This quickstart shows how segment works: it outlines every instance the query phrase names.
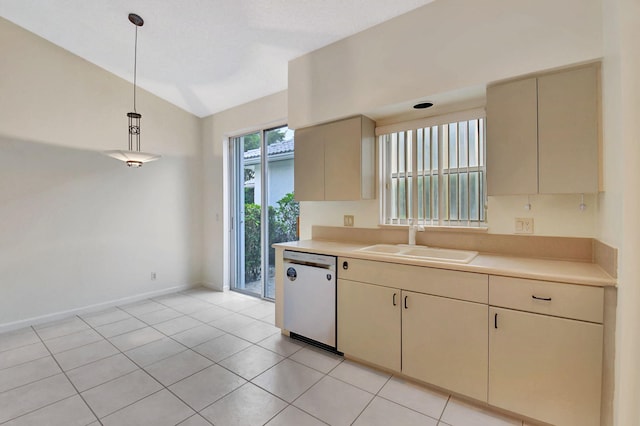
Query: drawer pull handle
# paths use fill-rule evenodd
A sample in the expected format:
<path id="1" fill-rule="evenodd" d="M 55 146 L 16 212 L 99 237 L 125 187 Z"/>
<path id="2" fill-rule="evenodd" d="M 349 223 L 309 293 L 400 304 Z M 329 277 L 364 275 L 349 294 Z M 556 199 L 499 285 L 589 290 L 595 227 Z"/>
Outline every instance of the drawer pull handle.
<path id="1" fill-rule="evenodd" d="M 348 262 L 346 261 L 344 261 L 342 265 L 342 266 L 344 270 L 348 270 L 349 266 Z"/>
<path id="2" fill-rule="evenodd" d="M 393 296 L 392 300 L 393 306 L 396 306 L 397 305 L 396 300 L 396 295 L 398 294 L 394 293 Z"/>
<path id="3" fill-rule="evenodd" d="M 494 318 L 494 328 L 497 329 L 498 327 L 498 313 L 495 313 Z"/>
<path id="4" fill-rule="evenodd" d="M 534 295 L 532 295 L 532 298 L 536 300 L 546 301 L 550 301 L 553 299 L 550 297 L 547 298 L 543 297 L 538 297 Z"/>
<path id="5" fill-rule="evenodd" d="M 407 302 L 407 300 L 408 296 L 405 296 L 404 299 L 404 308 L 407 309 L 408 309 Z"/>

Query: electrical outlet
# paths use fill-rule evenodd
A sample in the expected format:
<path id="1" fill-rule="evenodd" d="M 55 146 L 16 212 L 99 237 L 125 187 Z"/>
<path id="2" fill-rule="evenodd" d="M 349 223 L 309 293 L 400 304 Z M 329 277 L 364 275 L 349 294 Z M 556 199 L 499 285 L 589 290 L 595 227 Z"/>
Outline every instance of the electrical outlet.
<path id="1" fill-rule="evenodd" d="M 151 272 L 150 279 L 153 281 L 155 281 L 157 277 L 157 276 L 156 272 Z"/>
<path id="2" fill-rule="evenodd" d="M 533 218 L 515 218 L 515 234 L 533 234 L 534 221 Z"/>
<path id="3" fill-rule="evenodd" d="M 355 226 L 354 225 L 354 216 L 352 215 L 344 215 L 344 226 L 351 227 Z"/>

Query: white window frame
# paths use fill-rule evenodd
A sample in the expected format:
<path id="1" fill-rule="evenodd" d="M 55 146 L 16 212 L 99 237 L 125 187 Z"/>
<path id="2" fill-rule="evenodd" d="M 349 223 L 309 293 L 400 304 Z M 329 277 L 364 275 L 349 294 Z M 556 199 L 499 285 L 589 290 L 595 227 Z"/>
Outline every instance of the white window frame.
<path id="1" fill-rule="evenodd" d="M 379 146 L 380 187 L 380 222 L 381 226 L 408 225 L 410 220 L 421 225 L 440 227 L 461 227 L 479 229 L 487 229 L 486 161 L 486 115 L 483 108 L 464 111 L 406 122 L 393 124 L 376 128 Z M 467 166 L 443 169 L 444 157 L 448 150 L 448 144 L 444 143 L 446 137 L 439 127 L 438 134 L 438 167 L 418 170 L 417 134 L 419 130 L 477 119 L 481 119 L 483 123 L 479 132 L 484 143 L 480 151 L 477 166 Z M 450 196 L 445 191 L 444 179 L 450 182 L 449 177 L 459 173 L 467 175 L 467 188 L 469 188 L 470 174 L 477 173 L 482 178 L 479 183 L 477 196 L 478 204 L 476 217 L 471 218 L 471 198 L 467 189 L 467 199 L 468 217 L 460 219 L 461 196 L 458 192 L 458 216 L 450 217 L 449 204 L 442 201 Z M 437 218 L 430 212 L 429 217 L 418 220 L 418 179 L 420 178 L 430 177 L 429 181 L 438 180 L 438 205 Z M 391 169 L 390 161 L 385 140 L 396 132 L 404 138 L 411 138 L 411 152 L 416 154 L 408 155 L 404 159 L 404 172 L 402 167 L 397 167 L 397 172 L 393 174 L 387 171 Z M 404 210 L 407 217 L 386 217 L 391 210 L 393 178 L 401 178 L 411 182 L 405 190 Z M 428 193 L 430 197 L 429 208 L 434 205 L 434 187 Z M 422 210 L 427 209 L 427 204 L 423 202 Z M 397 211 L 401 210 L 398 199 Z M 400 161 L 399 154 L 395 160 Z"/>

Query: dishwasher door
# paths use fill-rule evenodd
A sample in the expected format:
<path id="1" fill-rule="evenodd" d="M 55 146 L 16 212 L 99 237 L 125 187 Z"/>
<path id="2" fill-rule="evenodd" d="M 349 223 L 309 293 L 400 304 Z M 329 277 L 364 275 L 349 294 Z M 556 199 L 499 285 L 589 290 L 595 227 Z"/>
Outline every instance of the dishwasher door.
<path id="1" fill-rule="evenodd" d="M 284 328 L 294 333 L 336 349 L 336 290 L 335 259 L 332 266 L 303 264 L 295 261 L 285 260 L 284 265 Z"/>

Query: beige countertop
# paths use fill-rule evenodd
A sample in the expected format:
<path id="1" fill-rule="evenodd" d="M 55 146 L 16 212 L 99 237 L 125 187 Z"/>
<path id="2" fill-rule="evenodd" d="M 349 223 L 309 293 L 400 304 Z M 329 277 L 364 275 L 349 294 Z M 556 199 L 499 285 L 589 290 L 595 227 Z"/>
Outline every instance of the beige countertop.
<path id="1" fill-rule="evenodd" d="M 274 244 L 274 246 L 290 250 L 347 257 L 437 268 L 523 278 L 527 278 L 548 281 L 557 281 L 575 284 L 606 287 L 616 285 L 616 280 L 609 275 L 598 265 L 593 263 L 514 257 L 493 254 L 479 253 L 469 264 L 464 264 L 418 259 L 360 251 L 358 250 L 373 244 L 335 242 L 319 240 L 304 240 L 302 241 Z"/>

